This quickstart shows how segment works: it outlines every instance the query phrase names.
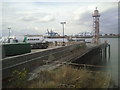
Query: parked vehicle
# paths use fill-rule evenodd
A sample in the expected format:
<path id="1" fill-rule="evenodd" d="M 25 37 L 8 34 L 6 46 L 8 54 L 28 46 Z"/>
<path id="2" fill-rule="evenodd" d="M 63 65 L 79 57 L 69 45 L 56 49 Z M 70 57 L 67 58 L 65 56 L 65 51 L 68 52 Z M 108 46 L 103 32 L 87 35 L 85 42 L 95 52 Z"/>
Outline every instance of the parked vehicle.
<path id="1" fill-rule="evenodd" d="M 28 36 L 12 36 L 10 37 L 4 37 L 0 40 L 2 44 L 3 43 L 30 43 L 31 47 L 31 48 L 35 48 L 38 49 L 36 48 L 42 49 L 46 49 L 49 45 L 48 40 L 47 42 L 43 36 L 36 37 L 38 36 L 33 37 L 32 35 L 32 37 Z"/>
<path id="2" fill-rule="evenodd" d="M 24 37 L 23 43 L 24 42 L 26 42 L 31 44 L 31 48 L 35 48 L 46 49 L 49 45 L 48 41 L 45 41 L 45 38 L 41 36 L 42 37 Z"/>

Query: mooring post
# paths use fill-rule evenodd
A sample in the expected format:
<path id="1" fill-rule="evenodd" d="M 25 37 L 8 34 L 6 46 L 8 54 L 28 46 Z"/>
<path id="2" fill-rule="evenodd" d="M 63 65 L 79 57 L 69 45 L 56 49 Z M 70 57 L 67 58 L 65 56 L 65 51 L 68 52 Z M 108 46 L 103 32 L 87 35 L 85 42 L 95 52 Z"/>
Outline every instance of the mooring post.
<path id="1" fill-rule="evenodd" d="M 107 49 L 105 45 L 104 50 L 105 48 L 105 61 L 106 59 L 107 53 Z"/>
<path id="2" fill-rule="evenodd" d="M 102 58 L 102 49 L 100 47 L 100 63 L 101 65 L 103 61 L 102 60 L 103 56 Z"/>
<path id="3" fill-rule="evenodd" d="M 102 46 L 102 66 L 104 63 L 104 48 Z"/>
<path id="4" fill-rule="evenodd" d="M 106 50 L 104 46 L 103 49 L 103 65 L 106 65 Z"/>
<path id="5" fill-rule="evenodd" d="M 110 59 L 110 44 L 108 45 L 109 51 L 108 49 L 109 55 L 109 61 Z"/>
<path id="6" fill-rule="evenodd" d="M 97 64 L 100 65 L 101 65 L 101 51 L 99 47 L 98 49 L 98 53 L 97 57 L 98 55 L 98 60 Z"/>

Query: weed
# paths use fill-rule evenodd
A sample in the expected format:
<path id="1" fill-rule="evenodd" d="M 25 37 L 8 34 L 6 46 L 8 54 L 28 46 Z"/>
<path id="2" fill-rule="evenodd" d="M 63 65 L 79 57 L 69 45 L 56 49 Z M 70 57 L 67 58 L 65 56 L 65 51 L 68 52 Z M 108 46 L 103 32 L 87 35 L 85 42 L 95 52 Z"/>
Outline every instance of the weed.
<path id="1" fill-rule="evenodd" d="M 27 70 L 24 68 L 22 71 L 16 70 L 13 71 L 10 79 L 8 80 L 10 84 L 9 83 L 9 87 L 16 88 L 21 88 L 26 86 L 27 76 Z"/>

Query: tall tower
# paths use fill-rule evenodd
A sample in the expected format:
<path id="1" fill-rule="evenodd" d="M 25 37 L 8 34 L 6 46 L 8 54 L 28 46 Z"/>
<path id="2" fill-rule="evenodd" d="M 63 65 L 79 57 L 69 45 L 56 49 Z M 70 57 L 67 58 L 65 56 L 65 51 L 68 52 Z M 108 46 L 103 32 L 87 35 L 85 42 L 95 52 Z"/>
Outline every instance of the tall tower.
<path id="1" fill-rule="evenodd" d="M 94 9 L 94 12 L 92 16 L 93 18 L 93 43 L 94 43 L 98 44 L 100 42 L 99 37 L 99 19 L 100 15 L 98 9 L 97 11 L 97 6 L 95 11 Z"/>

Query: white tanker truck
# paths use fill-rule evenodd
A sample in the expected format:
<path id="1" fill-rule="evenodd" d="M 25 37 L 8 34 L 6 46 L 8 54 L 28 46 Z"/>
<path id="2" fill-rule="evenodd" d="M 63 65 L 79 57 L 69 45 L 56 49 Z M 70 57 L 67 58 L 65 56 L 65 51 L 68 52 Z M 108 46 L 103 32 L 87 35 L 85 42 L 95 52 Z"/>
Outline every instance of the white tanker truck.
<path id="1" fill-rule="evenodd" d="M 48 40 L 47 42 L 43 36 L 39 36 L 41 37 L 24 37 L 24 38 L 23 42 L 30 43 L 31 44 L 31 48 L 35 48 L 46 49 L 49 45 Z"/>

